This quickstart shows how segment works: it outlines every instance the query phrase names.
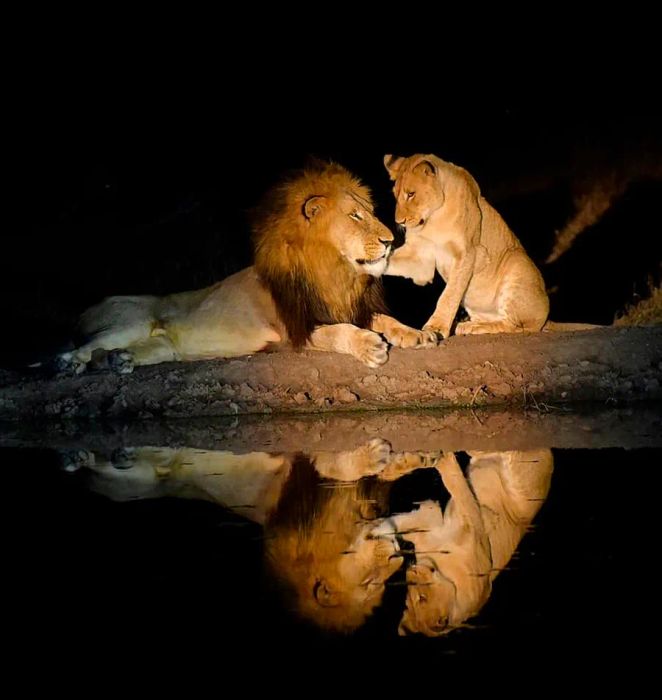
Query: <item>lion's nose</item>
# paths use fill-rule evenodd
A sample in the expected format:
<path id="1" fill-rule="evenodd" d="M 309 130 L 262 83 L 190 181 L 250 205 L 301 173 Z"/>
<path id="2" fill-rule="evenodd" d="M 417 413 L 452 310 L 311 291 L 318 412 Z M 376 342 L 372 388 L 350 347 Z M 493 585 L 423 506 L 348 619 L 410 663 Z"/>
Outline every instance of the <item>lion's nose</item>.
<path id="1" fill-rule="evenodd" d="M 404 226 L 406 221 L 406 217 L 399 218 L 401 219 L 396 218 L 396 224 L 399 226 Z"/>

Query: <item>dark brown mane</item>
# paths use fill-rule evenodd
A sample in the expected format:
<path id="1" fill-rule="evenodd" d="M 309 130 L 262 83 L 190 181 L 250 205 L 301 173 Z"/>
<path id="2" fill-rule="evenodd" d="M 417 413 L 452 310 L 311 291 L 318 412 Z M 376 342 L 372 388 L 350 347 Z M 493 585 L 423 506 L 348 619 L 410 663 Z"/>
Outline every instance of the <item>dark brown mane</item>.
<path id="1" fill-rule="evenodd" d="M 328 243 L 312 241 L 302 211 L 307 197 L 322 195 L 334 197 L 340 189 L 348 190 L 370 205 L 370 191 L 340 165 L 313 160 L 305 169 L 291 172 L 267 192 L 251 215 L 256 271 L 272 295 L 280 318 L 286 328 L 290 341 L 295 348 L 303 347 L 317 326 L 326 324 L 351 323 L 360 327 L 369 327 L 374 313 L 386 313 L 381 281 L 370 276 L 357 274 L 345 260 Z M 321 278 L 323 274 L 327 279 L 325 283 Z"/>

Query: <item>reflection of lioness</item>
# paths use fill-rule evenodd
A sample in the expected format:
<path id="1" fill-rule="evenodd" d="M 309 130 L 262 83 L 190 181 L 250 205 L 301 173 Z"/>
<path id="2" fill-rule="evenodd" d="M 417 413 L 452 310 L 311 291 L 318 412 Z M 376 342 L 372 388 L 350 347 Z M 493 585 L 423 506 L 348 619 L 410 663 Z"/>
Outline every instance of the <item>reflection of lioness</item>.
<path id="1" fill-rule="evenodd" d="M 553 466 L 552 452 L 546 448 L 537 450 L 491 453 L 473 451 L 466 479 L 454 455 L 450 453 L 440 460 L 437 467 L 451 497 L 444 511 L 433 501 L 424 501 L 418 510 L 395 516 L 381 526 L 380 531 L 386 534 L 396 531 L 415 545 L 416 563 L 407 570 L 408 589 L 406 610 L 401 620 L 400 633 L 422 633 L 428 636 L 444 634 L 478 613 L 489 597 L 493 580 L 508 562 L 548 493 Z"/>
<path id="2" fill-rule="evenodd" d="M 549 304 L 542 276 L 517 239 L 498 213 L 481 195 L 478 184 L 467 171 L 435 156 L 418 154 L 407 158 L 385 155 L 384 163 L 394 184 L 396 203 L 396 223 L 406 228 L 406 243 L 391 256 L 386 274 L 412 278 L 416 284 L 423 285 L 432 281 L 436 269 L 447 283 L 434 312 L 424 327 L 449 337 L 460 303 L 472 320 L 457 325 L 456 334 L 539 331 L 545 323 L 549 310 Z"/>
<path id="3" fill-rule="evenodd" d="M 277 578 L 294 610 L 321 627 L 346 631 L 358 627 L 381 601 L 387 579 L 404 563 L 395 535 L 372 536 L 387 508 L 389 484 L 383 483 L 416 468 L 432 466 L 439 453 L 392 453 L 387 441 L 376 438 L 355 449 L 346 451 L 285 454 L 258 452 L 243 454 L 182 448 L 139 447 L 118 451 L 110 457 L 81 450 L 62 453 L 64 466 L 72 471 L 83 466 L 92 489 L 118 501 L 163 497 L 193 498 L 213 501 L 252 521 L 264 526 L 266 560 L 271 571 Z M 379 480 L 358 480 L 375 474 Z"/>
<path id="4" fill-rule="evenodd" d="M 156 364 L 165 361 L 222 358 L 251 354 L 279 343 L 350 354 L 373 368 L 387 360 L 387 346 L 380 334 L 392 345 L 411 347 L 437 344 L 432 332 L 414 330 L 385 315 L 380 282 L 393 237 L 390 231 L 374 216 L 369 190 L 341 166 L 319 162 L 283 181 L 266 195 L 254 218 L 255 265 L 205 289 L 166 296 L 121 296 L 108 298 L 82 315 L 79 329 L 87 341 L 81 347 L 60 357 L 61 368 L 82 371 L 95 351 L 112 351 L 107 359 L 119 372 L 130 372 L 134 365 Z"/>

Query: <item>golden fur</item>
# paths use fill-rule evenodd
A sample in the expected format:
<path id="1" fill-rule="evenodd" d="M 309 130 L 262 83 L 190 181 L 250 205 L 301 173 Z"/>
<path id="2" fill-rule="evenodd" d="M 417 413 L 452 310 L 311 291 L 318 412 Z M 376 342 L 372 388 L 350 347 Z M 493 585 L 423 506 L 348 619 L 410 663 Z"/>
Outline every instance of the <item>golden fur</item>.
<path id="1" fill-rule="evenodd" d="M 407 471 L 434 464 L 439 453 L 392 453 L 387 441 L 376 438 L 353 450 L 304 454 L 271 454 L 259 452 L 238 455 L 225 451 L 209 451 L 183 447 L 178 449 L 146 447 L 124 449 L 109 456 L 82 450 L 62 453 L 64 464 L 69 470 L 84 467 L 92 490 L 118 501 L 163 497 L 193 498 L 213 501 L 264 527 L 266 563 L 270 572 L 279 582 L 290 606 L 303 617 L 324 628 L 347 632 L 360 626 L 381 601 L 387 580 L 404 562 L 394 535 L 374 535 L 374 531 L 382 524 L 388 501 L 388 481 Z M 358 480 L 375 474 L 379 480 Z"/>
<path id="2" fill-rule="evenodd" d="M 548 494 L 553 466 L 552 452 L 547 449 L 506 452 L 472 452 L 465 478 L 453 453 L 423 452 L 394 453 L 386 441 L 376 438 L 353 450 L 289 454 L 258 452 L 243 454 L 187 448 L 138 447 L 116 451 L 112 456 L 81 450 L 61 453 L 66 469 L 84 468 L 90 488 L 116 501 L 169 497 L 210 500 L 264 527 L 265 563 L 270 574 L 280 583 L 288 608 L 322 628 L 347 632 L 362 625 L 382 600 L 387 580 L 404 564 L 398 539 L 413 543 L 416 562 L 406 570 L 408 593 L 399 633 L 445 634 L 477 614 L 489 597 L 493 580 L 508 562 Z M 417 510 L 388 516 L 391 483 L 412 470 L 435 466 L 451 498 L 443 511 L 437 502 L 424 501 Z"/>
<path id="3" fill-rule="evenodd" d="M 418 510 L 395 516 L 381 526 L 378 532 L 397 533 L 415 545 L 416 563 L 407 570 L 408 589 L 406 607 L 400 626 L 400 634 L 421 633 L 431 637 L 445 634 L 477 614 L 490 596 L 493 580 L 506 565 L 548 494 L 553 466 L 551 449 L 499 452 L 472 452 L 466 479 L 453 453 L 447 454 L 436 465 L 451 497 L 443 512 L 437 502 L 424 501 Z"/>
<path id="4" fill-rule="evenodd" d="M 498 213 L 481 195 L 475 179 L 465 170 L 434 155 L 418 154 L 407 158 L 386 155 L 383 161 L 394 184 L 396 203 L 396 223 L 406 228 L 406 242 L 391 255 L 385 274 L 408 277 L 421 286 L 432 281 L 436 269 L 446 282 L 446 286 L 432 315 L 424 327 L 438 332 L 445 338 L 450 335 L 459 306 L 463 305 L 471 320 L 457 325 L 456 334 L 534 331 L 541 330 L 547 319 L 549 304 L 542 276 L 517 239 Z"/>
<path id="5" fill-rule="evenodd" d="M 383 274 L 393 235 L 374 215 L 369 190 L 340 165 L 317 162 L 283 180 L 265 196 L 254 217 L 255 265 L 205 289 L 164 296 L 111 297 L 82 314 L 80 330 L 87 342 L 59 358 L 61 368 L 82 371 L 95 354 L 108 353 L 109 363 L 121 372 L 130 372 L 134 366 L 177 360 L 184 361 L 240 356 L 287 345 L 347 353 L 374 368 L 387 361 L 387 342 L 406 348 L 436 344 L 433 333 L 412 329 L 385 315 L 379 278 Z"/>

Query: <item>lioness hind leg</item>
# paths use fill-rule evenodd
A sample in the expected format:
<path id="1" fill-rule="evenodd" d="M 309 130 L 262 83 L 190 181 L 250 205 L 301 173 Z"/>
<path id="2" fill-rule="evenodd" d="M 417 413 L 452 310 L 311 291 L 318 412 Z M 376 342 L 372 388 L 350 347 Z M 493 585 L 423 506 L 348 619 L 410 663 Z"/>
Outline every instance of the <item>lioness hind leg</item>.
<path id="1" fill-rule="evenodd" d="M 526 329 L 516 324 L 509 320 L 506 319 L 497 321 L 470 321 L 459 323 L 456 328 L 455 335 L 477 334 L 500 333 L 516 333 L 525 331 Z"/>

